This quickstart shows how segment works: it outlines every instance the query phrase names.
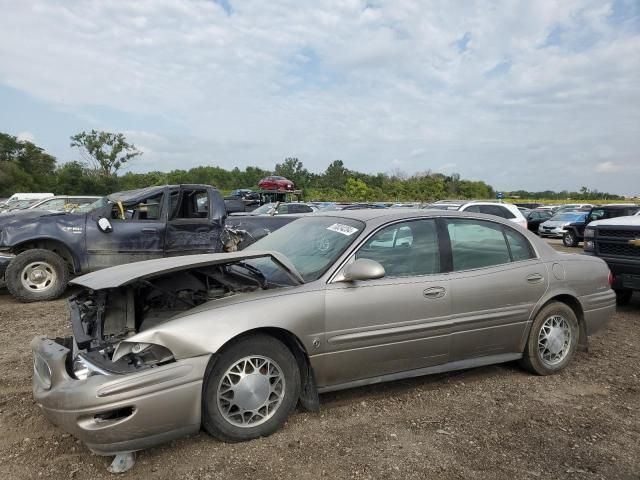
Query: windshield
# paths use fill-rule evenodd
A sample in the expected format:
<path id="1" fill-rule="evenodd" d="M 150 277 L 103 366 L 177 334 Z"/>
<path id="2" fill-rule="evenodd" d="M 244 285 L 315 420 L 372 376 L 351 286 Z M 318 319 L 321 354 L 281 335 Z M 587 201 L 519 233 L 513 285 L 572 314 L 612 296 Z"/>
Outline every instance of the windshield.
<path id="1" fill-rule="evenodd" d="M 556 215 L 549 220 L 551 221 L 574 222 L 582 220 L 586 218 L 586 213 L 562 213 Z"/>
<path id="2" fill-rule="evenodd" d="M 276 204 L 270 203 L 269 204 L 265 204 L 253 210 L 251 213 L 258 214 L 267 214 L 271 212 L 274 208 Z"/>
<path id="3" fill-rule="evenodd" d="M 87 213 L 99 208 L 106 206 L 108 201 L 107 197 L 103 197 L 89 204 L 85 204 L 71 210 L 70 213 Z"/>
<path id="4" fill-rule="evenodd" d="M 284 254 L 293 264 L 306 282 L 318 280 L 354 240 L 358 237 L 365 227 L 363 222 L 351 219 L 336 217 L 306 217 L 293 221 L 249 246 L 246 250 L 272 250 Z M 263 268 L 262 262 L 251 260 L 255 265 L 268 275 Z"/>

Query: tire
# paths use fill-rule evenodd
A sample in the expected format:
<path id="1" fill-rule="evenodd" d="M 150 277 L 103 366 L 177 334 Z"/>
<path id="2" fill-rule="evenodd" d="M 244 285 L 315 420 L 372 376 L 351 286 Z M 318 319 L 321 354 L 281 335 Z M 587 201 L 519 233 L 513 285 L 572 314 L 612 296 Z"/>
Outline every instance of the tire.
<path id="1" fill-rule="evenodd" d="M 204 429 L 211 435 L 225 442 L 240 442 L 270 435 L 282 426 L 297 404 L 300 393 L 300 375 L 298 365 L 292 352 L 280 341 L 270 336 L 259 334 L 242 338 L 223 350 L 205 375 L 202 404 L 203 408 L 202 421 Z M 243 378 L 234 383 L 232 382 L 239 376 L 238 372 L 244 372 Z M 266 377 L 262 374 L 266 371 L 279 377 Z M 266 406 L 270 400 L 274 409 L 270 412 Z M 247 377 L 252 377 L 253 383 L 248 383 Z M 270 362 L 267 370 L 263 361 Z M 234 401 L 244 403 L 237 405 Z"/>
<path id="2" fill-rule="evenodd" d="M 5 280 L 7 288 L 13 297 L 22 302 L 48 301 L 58 298 L 66 289 L 69 279 L 69 269 L 63 258 L 51 251 L 43 249 L 30 249 L 19 254 L 10 262 L 5 273 Z"/>
<path id="3" fill-rule="evenodd" d="M 576 233 L 570 232 L 566 232 L 563 236 L 562 240 L 565 247 L 576 247 L 579 243 L 575 234 Z"/>
<path id="4" fill-rule="evenodd" d="M 616 291 L 615 289 L 616 297 L 616 301 L 617 305 L 625 305 L 629 303 L 631 299 L 633 294 L 633 290 L 627 289 L 617 289 Z"/>
<path id="5" fill-rule="evenodd" d="M 579 341 L 580 331 L 577 318 L 573 310 L 566 304 L 559 302 L 554 302 L 547 305 L 536 315 L 531 328 L 521 363 L 524 368 L 538 375 L 550 375 L 558 372 L 565 368 L 574 357 Z M 548 336 L 552 331 L 552 337 Z"/>

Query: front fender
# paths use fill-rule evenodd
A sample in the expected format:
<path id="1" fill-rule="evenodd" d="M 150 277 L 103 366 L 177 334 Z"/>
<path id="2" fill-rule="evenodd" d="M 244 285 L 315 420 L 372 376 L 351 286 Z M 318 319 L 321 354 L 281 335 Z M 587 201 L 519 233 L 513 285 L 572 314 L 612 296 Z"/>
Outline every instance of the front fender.
<path id="1" fill-rule="evenodd" d="M 261 329 L 274 328 L 285 330 L 298 338 L 307 352 L 320 353 L 324 338 L 324 290 L 306 290 L 298 293 L 290 292 L 227 305 L 217 308 L 215 300 L 199 307 L 193 314 L 187 313 L 180 317 L 127 338 L 126 342 L 121 342 L 114 353 L 114 358 L 119 357 L 129 352 L 134 343 L 147 343 L 160 345 L 170 350 L 176 359 L 189 358 L 195 356 L 215 353 L 234 338 L 247 332 Z"/>

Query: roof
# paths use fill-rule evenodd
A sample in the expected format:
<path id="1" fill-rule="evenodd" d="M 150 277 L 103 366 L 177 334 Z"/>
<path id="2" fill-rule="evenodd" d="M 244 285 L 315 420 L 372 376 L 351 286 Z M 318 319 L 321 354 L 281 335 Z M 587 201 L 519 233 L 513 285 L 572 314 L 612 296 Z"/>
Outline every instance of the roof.
<path id="1" fill-rule="evenodd" d="M 166 189 L 178 189 L 182 187 L 185 188 L 216 188 L 209 185 L 199 184 L 184 184 L 182 185 L 170 185 L 152 186 L 140 189 L 117 192 L 111 194 L 107 196 L 108 199 L 115 202 L 136 202 L 152 196 L 160 194 Z"/>
<path id="2" fill-rule="evenodd" d="M 440 217 L 445 216 L 449 217 L 480 218 L 478 217 L 489 219 L 493 221 L 505 221 L 503 223 L 510 225 L 510 221 L 499 217 L 485 214 L 461 212 L 456 210 L 448 210 L 404 208 L 396 208 L 392 209 L 361 209 L 353 210 L 323 211 L 312 213 L 307 216 L 314 217 L 323 216 L 330 217 L 347 218 L 367 222 L 375 219 L 388 220 L 407 218 L 423 217 L 427 218 L 432 217 Z"/>
<path id="3" fill-rule="evenodd" d="M 617 209 L 632 208 L 636 208 L 640 207 L 639 205 L 633 204 L 607 204 L 603 205 L 594 205 L 593 208 L 608 208 Z"/>
<path id="4" fill-rule="evenodd" d="M 616 227 L 625 226 L 629 226 L 633 227 L 640 226 L 640 217 L 636 215 L 632 216 L 617 217 L 609 219 L 601 220 L 597 220 L 589 223 L 589 227 L 608 226 L 618 226 Z"/>

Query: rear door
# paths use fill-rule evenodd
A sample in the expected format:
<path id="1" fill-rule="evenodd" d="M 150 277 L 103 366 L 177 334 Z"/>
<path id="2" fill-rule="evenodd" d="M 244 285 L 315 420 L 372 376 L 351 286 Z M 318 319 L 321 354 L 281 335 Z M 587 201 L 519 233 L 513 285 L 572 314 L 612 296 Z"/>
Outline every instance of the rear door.
<path id="1" fill-rule="evenodd" d="M 171 256 L 217 252 L 222 251 L 221 235 L 224 222 L 224 216 L 220 211 L 219 203 L 211 189 L 205 187 L 191 186 L 181 186 L 179 190 L 171 191 L 169 205 L 169 219 L 167 223 L 165 246 L 165 256 Z"/>
<path id="2" fill-rule="evenodd" d="M 321 372 L 318 385 L 334 385 L 357 379 L 369 378 L 446 363 L 449 357 L 451 299 L 447 275 L 441 273 L 441 266 L 438 234 L 434 219 L 422 219 L 390 224 L 371 236 L 356 252 L 352 259 L 367 258 L 378 261 L 385 267 L 386 275 L 380 279 L 364 281 L 331 283 L 326 292 L 326 352 L 318 359 L 322 366 L 316 372 Z"/>
<path id="3" fill-rule="evenodd" d="M 452 218 L 446 220 L 446 231 L 450 239 L 452 262 L 450 278 L 453 324 L 452 330 L 451 361 L 483 356 L 518 353 L 529 319 L 536 304 L 546 290 L 548 282 L 546 266 L 536 257 L 534 249 L 525 237 L 514 229 L 501 224 L 483 220 Z"/>

